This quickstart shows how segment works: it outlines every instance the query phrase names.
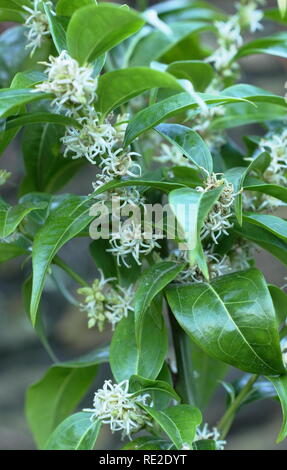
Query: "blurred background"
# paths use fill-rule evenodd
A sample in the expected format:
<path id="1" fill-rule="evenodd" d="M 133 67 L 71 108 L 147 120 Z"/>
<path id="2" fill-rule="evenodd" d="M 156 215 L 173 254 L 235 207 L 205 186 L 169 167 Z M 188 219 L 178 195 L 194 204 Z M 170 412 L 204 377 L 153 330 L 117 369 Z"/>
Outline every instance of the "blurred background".
<path id="1" fill-rule="evenodd" d="M 41 377 L 52 362 L 32 329 L 25 313 L 20 287 L 27 276 L 27 268 L 15 260 L 0 266 L 0 449 L 36 449 L 24 415 L 24 403 L 26 388 Z M 70 305 L 58 291 L 51 280 L 46 287 L 41 308 L 45 318 L 49 340 L 58 359 L 62 361 L 79 356 L 108 341 L 110 332 L 99 335 L 96 330 L 88 330 L 85 315 L 80 313 L 78 309 Z M 287 442 L 276 445 L 275 441 L 281 424 L 281 412 L 279 403 L 273 399 L 245 406 L 236 419 L 228 440 L 227 449 L 234 450 L 280 450 L 287 449 Z M 281 95 L 285 94 L 284 85 L 286 81 L 287 61 L 276 57 L 260 55 L 242 60 L 243 74 L 242 81 L 252 83 Z M 13 176 L 1 191 L 1 195 L 12 204 L 16 202 L 17 187 L 23 175 L 23 170 L 19 141 L 14 141 L 0 161 L 1 168 L 11 171 Z M 76 240 L 66 246 L 62 252 L 62 257 L 86 279 L 92 281 L 96 274 L 95 266 L 87 254 L 89 241 Z M 265 273 L 267 280 L 279 286 L 285 283 L 286 269 L 270 255 L 258 252 L 258 266 Z M 79 194 L 90 193 L 92 177 L 90 168 L 84 168 L 74 181 L 65 188 L 63 192 L 73 192 Z M 211 425 L 215 425 L 224 408 L 224 391 L 219 389 L 209 408 L 205 418 Z M 106 426 L 97 444 L 99 449 L 108 449 L 120 446 L 116 436 L 111 436 Z M 111 372 L 103 367 L 88 395 L 80 407 L 91 406 L 93 392 Z M 6 35 L 5 43 L 7 46 L 7 36 L 13 24 L 3 23 L 0 26 L 0 53 L 3 53 L 3 35 Z M 212 1 L 211 3 L 231 12 L 235 1 Z M 281 30 L 281 26 L 268 22 L 263 34 L 268 35 Z M 239 128 L 232 132 L 232 137 L 239 143 L 245 129 Z M 63 280 L 69 291 L 75 293 L 75 285 L 65 276 Z M 17 68 L 14 57 L 10 56 L 11 66 Z M 229 378 L 236 377 L 237 372 L 232 369 Z M 269 1 L 269 6 L 275 6 L 277 1 Z M 0 65 L 0 81 L 4 72 Z M 117 2 L 127 3 L 135 7 L 135 2 Z M 144 2 L 150 5 L 158 2 Z M 9 56 L 8 48 L 4 53 Z M 261 130 L 253 128 L 256 132 Z M 58 276 L 64 275 L 59 272 Z"/>

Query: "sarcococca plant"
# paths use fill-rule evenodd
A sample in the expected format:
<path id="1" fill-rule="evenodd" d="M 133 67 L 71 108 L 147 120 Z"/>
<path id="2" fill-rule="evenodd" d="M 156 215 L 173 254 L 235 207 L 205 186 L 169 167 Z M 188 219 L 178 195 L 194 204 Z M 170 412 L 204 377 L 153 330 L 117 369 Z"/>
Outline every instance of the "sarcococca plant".
<path id="1" fill-rule="evenodd" d="M 0 198 L 0 263 L 18 258 L 27 275 L 23 290 L 30 322 L 50 352 L 42 323 L 40 303 L 47 279 L 53 279 L 55 269 L 64 271 L 76 284 L 69 294 L 58 281 L 59 290 L 74 304 L 88 327 L 107 332 L 101 348 L 70 362 L 55 362 L 40 381 L 28 388 L 26 403 L 27 421 L 40 449 L 92 450 L 103 425 L 123 438 L 122 449 L 223 450 L 228 444 L 228 433 L 237 414 L 246 403 L 265 398 L 280 398 L 284 421 L 277 441 L 287 438 L 287 344 L 286 327 L 287 297 L 282 288 L 268 284 L 254 261 L 257 246 L 287 265 L 287 222 L 275 214 L 276 209 L 287 204 L 287 104 L 283 82 L 281 96 L 242 81 L 241 58 L 260 53 L 287 58 L 286 1 L 280 1 L 270 9 L 264 0 L 241 0 L 229 2 L 234 10 L 230 15 L 206 1 L 166 1 L 139 12 L 125 5 L 87 0 L 0 0 L 0 20 L 19 23 L 8 31 L 17 46 L 13 66 L 6 56 L 14 54 L 11 40 L 0 62 L 0 111 L 1 115 L 0 146 L 2 154 L 14 138 L 21 140 L 25 174 L 17 193 L 18 203 L 12 206 Z M 90 249 L 81 253 L 94 261 L 94 277 L 86 280 L 63 259 L 60 249 L 79 236 L 90 241 Z M 226 410 L 218 423 L 206 423 L 205 410 L 216 389 L 223 386 L 227 392 Z M 112 372 L 94 392 L 94 400 L 86 410 L 78 406 L 103 363 L 109 363 Z M 89 168 L 89 194 L 83 194 L 79 185 L 77 194 L 65 193 L 65 185 L 85 167 Z M 257 135 L 246 135 L 240 146 L 231 139 L 229 129 L 256 123 Z M 264 28 L 270 22 L 281 24 L 279 33 L 266 36 Z M 226 377 L 231 365 L 241 372 L 240 378 L 231 384 Z M 9 184 L 10 172 L 0 170 L 0 185 Z"/>

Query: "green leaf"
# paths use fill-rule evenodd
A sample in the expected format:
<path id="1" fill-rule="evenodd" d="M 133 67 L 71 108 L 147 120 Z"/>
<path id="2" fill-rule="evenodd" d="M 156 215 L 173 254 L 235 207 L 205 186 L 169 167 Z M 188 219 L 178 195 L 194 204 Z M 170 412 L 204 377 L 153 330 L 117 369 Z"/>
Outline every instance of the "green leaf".
<path id="1" fill-rule="evenodd" d="M 272 383 L 273 384 L 275 388 L 281 403 L 283 416 L 283 421 L 281 429 L 278 437 L 277 442 L 278 443 L 284 440 L 287 436 L 287 375 L 283 375 L 280 377 L 267 377 Z"/>
<path id="2" fill-rule="evenodd" d="M 140 135 L 144 132 L 156 126 L 166 119 L 189 109 L 198 107 L 197 101 L 187 93 L 179 93 L 181 94 L 174 95 L 142 110 L 131 120 L 126 131 L 124 146 L 127 146 Z M 209 94 L 199 94 L 199 97 L 208 105 L 217 104 L 219 105 L 229 103 L 234 101 L 236 102 L 241 101 L 241 98 L 230 98 L 226 96 L 218 95 L 217 96 Z"/>
<path id="3" fill-rule="evenodd" d="M 32 205 L 28 203 L 21 203 L 15 206 L 11 206 L 6 203 L 3 199 L 0 199 L 0 238 L 5 238 L 12 234 L 23 220 L 27 214 L 28 214 L 32 211 L 39 209 L 40 210 L 46 207 L 46 204 L 44 203 L 37 205 Z"/>
<path id="4" fill-rule="evenodd" d="M 96 1 L 97 0 L 60 0 L 57 2 L 56 11 L 57 15 L 62 16 L 71 16 L 80 8 L 90 5 L 95 5 Z"/>
<path id="5" fill-rule="evenodd" d="M 281 289 L 278 287 L 274 285 L 269 285 L 268 287 L 271 295 L 276 314 L 278 321 L 278 326 L 279 326 L 286 320 L 287 314 L 287 296 L 285 292 Z"/>
<path id="6" fill-rule="evenodd" d="M 284 202 L 287 203 L 287 189 L 282 186 L 274 184 L 270 184 L 253 177 L 247 177 L 244 183 L 244 189 L 251 191 L 259 192 L 262 193 L 267 194 Z"/>
<path id="7" fill-rule="evenodd" d="M 144 22 L 142 18 L 134 11 L 125 7 L 120 7 L 114 4 L 105 3 L 97 6 L 87 6 L 76 11 L 73 15 L 69 24 L 67 32 L 67 38 L 68 50 L 72 57 L 76 59 L 81 64 L 92 62 L 98 57 L 139 30 L 143 26 Z"/>
<path id="8" fill-rule="evenodd" d="M 12 129 L 16 127 L 20 127 L 31 124 L 44 123 L 52 123 L 64 126 L 72 126 L 78 128 L 82 127 L 78 123 L 75 119 L 62 115 L 58 114 L 48 113 L 40 112 L 42 113 L 29 113 L 21 115 L 8 119 L 6 123 L 6 130 Z"/>
<path id="9" fill-rule="evenodd" d="M 208 147 L 198 133 L 195 132 L 191 129 L 185 126 L 177 124 L 161 124 L 154 129 L 165 138 L 173 145 L 179 149 L 186 157 L 192 161 L 197 167 L 204 168 L 210 173 L 213 169 L 213 162 L 211 154 Z"/>
<path id="10" fill-rule="evenodd" d="M 152 380 L 156 379 L 163 365 L 167 352 L 168 344 L 167 329 L 162 315 L 161 304 L 157 307 L 153 302 L 145 315 L 143 328 L 144 334 L 140 346 L 136 345 L 134 316 L 131 314 L 126 318 L 122 319 L 117 326 L 112 338 L 110 354 L 110 363 L 113 374 L 118 382 L 129 379 L 131 375 L 138 375 Z"/>
<path id="11" fill-rule="evenodd" d="M 191 60 L 185 61 L 177 61 L 172 63 L 167 66 L 166 72 L 170 73 L 179 79 L 185 79 L 190 81 L 193 85 L 195 89 L 201 92 L 205 91 L 208 86 L 211 82 L 214 76 L 214 71 L 211 65 L 201 61 Z"/>
<path id="12" fill-rule="evenodd" d="M 209 191 L 205 193 L 191 189 L 185 188 L 172 191 L 169 196 L 169 202 L 181 229 L 181 233 L 185 240 L 189 251 L 189 259 L 192 266 L 197 265 L 207 279 L 209 278 L 208 268 L 206 262 L 200 236 L 201 230 L 205 220 L 223 190 L 223 186 L 215 190 Z"/>
<path id="13" fill-rule="evenodd" d="M 172 441 L 178 450 L 182 449 L 183 445 L 188 444 L 191 448 L 194 439 L 197 426 L 201 423 L 202 419 L 200 411 L 196 408 L 189 405 L 180 405 L 169 408 L 162 411 L 159 411 L 152 408 L 140 405 L 159 425 Z"/>
<path id="14" fill-rule="evenodd" d="M 235 214 L 237 218 L 239 224 L 242 225 L 242 194 L 240 190 L 242 189 L 246 175 L 250 169 L 242 167 L 236 167 L 230 169 L 225 172 L 224 177 L 229 182 L 233 184 L 234 190 L 237 194 L 235 198 L 234 206 Z"/>
<path id="15" fill-rule="evenodd" d="M 178 336 L 180 356 L 182 358 L 178 362 L 178 373 L 179 377 L 176 389 L 182 398 L 183 402 L 188 403 L 197 407 L 202 411 L 206 408 L 220 382 L 225 376 L 227 372 L 228 366 L 224 363 L 213 358 L 208 355 L 189 338 L 182 330 Z"/>
<path id="16" fill-rule="evenodd" d="M 145 314 L 153 300 L 169 283 L 173 281 L 182 270 L 184 266 L 173 262 L 164 261 L 164 262 L 159 263 L 152 266 L 143 273 L 139 279 L 137 285 L 137 289 L 135 295 L 135 328 L 137 344 L 140 345 L 141 342 L 146 333 L 143 328 Z"/>
<path id="17" fill-rule="evenodd" d="M 244 213 L 244 220 L 249 223 L 257 225 L 262 228 L 267 230 L 278 237 L 287 242 L 287 222 L 281 218 L 272 215 L 252 213 Z"/>
<path id="18" fill-rule="evenodd" d="M 8 115 L 14 114 L 15 108 L 19 107 L 37 100 L 46 99 L 52 98 L 52 95 L 49 95 L 41 93 L 36 93 L 29 89 L 2 89 L 0 92 L 0 117 L 10 116 Z"/>
<path id="19" fill-rule="evenodd" d="M 29 254 L 29 251 L 23 247 L 13 243 L 1 243 L 0 241 L 0 263 L 3 263 L 7 261 L 18 257 L 25 254 Z"/>
<path id="20" fill-rule="evenodd" d="M 168 23 L 169 35 L 157 29 L 142 37 L 135 46 L 129 65 L 134 66 L 140 66 L 142 65 L 149 66 L 151 62 L 160 60 L 160 59 L 182 41 L 194 34 L 210 29 L 210 25 L 205 22 L 195 22 L 182 21 L 180 22 L 172 22 Z"/>
<path id="21" fill-rule="evenodd" d="M 271 297 L 262 274 L 255 268 L 250 270 L 221 277 L 209 284 L 203 283 L 195 285 L 177 286 L 167 289 L 167 295 L 170 306 L 178 322 L 190 337 L 210 356 L 234 366 L 242 370 L 253 373 L 271 375 L 284 373 L 285 369 L 282 360 L 277 327 L 277 321 Z"/>
<path id="22" fill-rule="evenodd" d="M 85 412 L 79 412 L 67 418 L 55 429 L 45 447 L 45 450 L 93 450 L 101 427 L 101 423 L 91 419 L 92 414 Z"/>
<path id="23" fill-rule="evenodd" d="M 30 312 L 32 324 L 35 324 L 37 312 L 47 272 L 54 257 L 62 246 L 84 229 L 93 218 L 89 215 L 89 206 L 84 198 L 77 196 L 72 196 L 61 204 L 58 208 L 50 214 L 45 224 L 37 233 L 34 240 L 32 261 L 33 263 L 33 284 L 31 304 L 31 310 Z"/>
<path id="24" fill-rule="evenodd" d="M 100 112 L 106 114 L 132 98 L 142 93 L 147 90 L 154 88 L 167 88 L 174 89 L 178 91 L 182 91 L 182 87 L 176 79 L 170 74 L 145 67 L 133 67 L 109 72 L 102 75 L 99 79 L 97 91 L 98 100 L 97 101 L 97 107 Z"/>
<path id="25" fill-rule="evenodd" d="M 18 72 L 14 77 L 11 83 L 11 84 L 10 88 L 17 89 L 24 89 L 31 88 L 37 84 L 42 82 L 47 79 L 47 75 L 41 72 L 32 70 L 27 70 L 29 71 Z"/>
<path id="26" fill-rule="evenodd" d="M 143 436 L 138 438 L 134 440 L 127 443 L 122 449 L 123 450 L 166 450 L 170 449 L 171 445 L 171 443 L 170 442 L 160 438 L 159 438 Z"/>
<path id="27" fill-rule="evenodd" d="M 235 225 L 232 232 L 242 237 L 254 242 L 265 250 L 269 252 L 279 259 L 283 263 L 287 266 L 287 243 L 270 232 L 254 224 L 251 224 L 244 221 L 242 227 Z"/>
<path id="28" fill-rule="evenodd" d="M 254 40 L 244 45 L 240 48 L 238 53 L 236 57 L 240 58 L 251 55 L 258 54 L 268 54 L 281 57 L 287 58 L 287 33 L 281 32 L 282 33 L 277 33 L 271 36 L 266 37 Z"/>
<path id="29" fill-rule="evenodd" d="M 145 393 L 146 391 L 153 392 L 160 392 L 168 395 L 176 401 L 180 401 L 180 398 L 170 384 L 166 382 L 159 380 L 150 380 L 143 377 L 136 375 L 132 375 L 129 381 L 129 389 L 130 393 L 132 393 L 136 396 Z"/>
<path id="30" fill-rule="evenodd" d="M 97 372 L 98 365 L 108 361 L 108 352 L 106 348 L 95 351 L 74 361 L 70 361 L 65 363 L 59 363 L 52 366 L 50 368 L 41 380 L 32 385 L 27 391 L 26 404 L 26 413 L 28 422 L 38 446 L 42 448 L 45 446 L 50 435 L 58 425 L 64 419 L 74 410 L 93 382 Z"/>
<path id="31" fill-rule="evenodd" d="M 63 50 L 67 50 L 66 33 L 62 24 L 58 17 L 54 15 L 48 5 L 44 2 L 43 3 L 44 8 L 48 21 L 50 34 L 51 34 L 53 41 L 58 53 L 60 54 Z"/>
<path id="32" fill-rule="evenodd" d="M 203 450 L 217 450 L 216 443 L 216 441 L 212 440 L 200 440 L 193 443 L 193 449 L 198 451 Z"/>

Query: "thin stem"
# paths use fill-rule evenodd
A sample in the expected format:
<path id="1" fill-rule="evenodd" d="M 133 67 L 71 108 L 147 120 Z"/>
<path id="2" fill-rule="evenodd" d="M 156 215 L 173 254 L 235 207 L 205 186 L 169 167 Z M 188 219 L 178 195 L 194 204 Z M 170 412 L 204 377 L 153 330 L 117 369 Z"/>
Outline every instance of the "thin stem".
<path id="1" fill-rule="evenodd" d="M 81 285 L 85 287 L 88 286 L 88 283 L 79 275 L 69 266 L 66 264 L 64 260 L 62 260 L 59 256 L 55 256 L 53 263 L 62 269 L 73 279 Z"/>
<path id="2" fill-rule="evenodd" d="M 224 439 L 228 433 L 234 420 L 237 411 L 250 392 L 254 383 L 256 382 L 259 376 L 257 375 L 252 375 L 249 380 L 227 410 L 220 421 L 217 427 L 221 435 L 221 438 Z"/>

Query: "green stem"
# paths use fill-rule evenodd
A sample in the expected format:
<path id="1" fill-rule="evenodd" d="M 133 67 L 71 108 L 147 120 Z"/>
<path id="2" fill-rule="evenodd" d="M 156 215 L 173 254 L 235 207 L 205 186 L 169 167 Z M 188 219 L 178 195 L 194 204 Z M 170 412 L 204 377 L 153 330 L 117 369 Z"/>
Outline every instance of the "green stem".
<path id="1" fill-rule="evenodd" d="M 253 385 L 257 380 L 259 376 L 257 375 L 252 375 L 249 380 L 232 403 L 223 416 L 219 423 L 217 427 L 221 435 L 221 438 L 224 439 L 228 433 L 231 427 L 235 417 L 236 413 L 243 402 L 249 394 L 251 390 Z"/>
<path id="2" fill-rule="evenodd" d="M 81 285 L 85 287 L 88 286 L 88 283 L 79 275 L 58 256 L 55 256 L 54 261 L 53 259 L 53 264 L 56 265 L 62 269 L 73 279 Z"/>

